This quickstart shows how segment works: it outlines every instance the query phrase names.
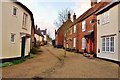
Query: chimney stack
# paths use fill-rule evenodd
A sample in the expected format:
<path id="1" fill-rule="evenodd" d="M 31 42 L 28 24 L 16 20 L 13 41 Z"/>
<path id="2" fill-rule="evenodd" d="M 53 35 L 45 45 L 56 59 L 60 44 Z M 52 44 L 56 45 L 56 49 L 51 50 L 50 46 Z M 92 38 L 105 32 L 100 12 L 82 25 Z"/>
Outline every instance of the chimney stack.
<path id="1" fill-rule="evenodd" d="M 97 4 L 97 0 L 91 0 L 91 7 L 93 7 Z"/>
<path id="2" fill-rule="evenodd" d="M 70 11 L 68 11 L 68 20 L 70 20 L 70 15 L 71 17 Z"/>
<path id="3" fill-rule="evenodd" d="M 76 14 L 74 12 L 73 19 L 73 23 L 76 19 Z"/>
<path id="4" fill-rule="evenodd" d="M 36 26 L 36 31 L 37 29 L 37 24 Z"/>

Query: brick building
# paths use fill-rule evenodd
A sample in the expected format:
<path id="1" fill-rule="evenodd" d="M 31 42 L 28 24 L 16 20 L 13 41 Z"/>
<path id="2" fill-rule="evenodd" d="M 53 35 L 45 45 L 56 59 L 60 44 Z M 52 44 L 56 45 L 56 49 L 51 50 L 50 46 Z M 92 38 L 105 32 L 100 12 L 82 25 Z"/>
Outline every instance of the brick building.
<path id="1" fill-rule="evenodd" d="M 63 48 L 64 46 L 64 41 L 65 37 L 64 32 L 65 34 L 66 30 L 72 22 L 70 18 L 71 15 L 69 11 L 68 18 L 69 19 L 65 22 L 63 22 L 63 23 L 59 29 L 56 31 L 55 29 L 55 43 L 57 48 Z"/>
<path id="2" fill-rule="evenodd" d="M 75 20 L 74 21 L 70 26 L 71 27 L 67 30 L 71 30 L 69 29 L 73 30 L 69 32 L 71 32 L 70 34 L 72 35 L 70 39 L 71 41 L 69 42 L 68 40 L 68 46 L 71 45 L 73 46 L 71 48 L 79 52 L 83 53 L 86 48 L 86 52 L 89 53 L 94 53 L 94 55 L 96 55 L 97 41 L 97 18 L 95 14 L 96 12 L 111 2 L 103 2 L 103 0 L 101 2 L 97 3 L 97 0 L 91 0 L 91 8 L 89 9 L 79 17 Z M 77 33 L 74 33 L 75 32 Z"/>

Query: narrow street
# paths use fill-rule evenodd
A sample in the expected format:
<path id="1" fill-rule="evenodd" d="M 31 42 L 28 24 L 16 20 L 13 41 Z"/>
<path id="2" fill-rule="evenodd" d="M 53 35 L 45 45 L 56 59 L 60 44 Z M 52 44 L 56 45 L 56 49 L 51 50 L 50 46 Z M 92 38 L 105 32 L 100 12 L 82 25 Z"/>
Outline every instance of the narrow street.
<path id="1" fill-rule="evenodd" d="M 52 46 L 49 45 L 45 46 L 41 46 L 42 52 L 38 53 L 36 57 L 28 60 L 20 64 L 7 67 L 2 68 L 2 77 L 5 78 L 35 78 L 39 77 L 39 78 L 43 77 L 48 78 L 117 78 L 118 76 L 118 65 L 114 63 L 98 59 L 97 58 L 93 59 L 89 59 L 85 57 L 83 57 L 83 55 L 71 52 L 67 52 L 67 57 L 65 58 L 63 58 L 64 52 L 64 50 L 62 49 L 53 48 Z"/>

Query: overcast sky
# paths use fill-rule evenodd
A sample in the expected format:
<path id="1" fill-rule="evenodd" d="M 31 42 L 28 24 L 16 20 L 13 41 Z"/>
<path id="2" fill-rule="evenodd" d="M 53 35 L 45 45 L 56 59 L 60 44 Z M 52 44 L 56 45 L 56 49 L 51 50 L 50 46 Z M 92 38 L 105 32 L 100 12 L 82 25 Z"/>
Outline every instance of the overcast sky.
<path id="1" fill-rule="evenodd" d="M 62 10 L 67 8 L 71 9 L 76 13 L 77 17 L 78 17 L 89 8 L 90 8 L 90 0 L 58 0 L 60 1 L 56 0 L 17 0 L 19 1 L 25 5 L 33 12 L 35 21 L 35 24 L 39 26 L 37 27 L 40 27 L 40 29 L 46 29 L 48 30 L 48 34 L 50 34 L 50 35 L 54 40 L 55 35 L 54 37 L 55 34 L 54 33 L 55 29 L 57 29 L 59 28 L 54 25 L 54 21 L 56 20 L 58 16 L 58 12 Z"/>

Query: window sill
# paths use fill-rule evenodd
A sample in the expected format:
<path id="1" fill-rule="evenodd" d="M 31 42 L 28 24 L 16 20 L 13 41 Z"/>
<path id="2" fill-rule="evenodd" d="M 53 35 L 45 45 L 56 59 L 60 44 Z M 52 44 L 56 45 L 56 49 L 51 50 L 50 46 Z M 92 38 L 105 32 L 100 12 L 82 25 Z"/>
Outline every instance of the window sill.
<path id="1" fill-rule="evenodd" d="M 12 16 L 17 18 L 17 15 L 12 15 Z"/>
<path id="2" fill-rule="evenodd" d="M 27 30 L 27 28 L 23 27 L 22 28 L 22 29 Z"/>
<path id="3" fill-rule="evenodd" d="M 84 50 L 86 48 L 81 48 Z"/>
<path id="4" fill-rule="evenodd" d="M 102 25 L 107 25 L 105 24 L 111 23 L 109 21 L 105 23 L 102 23 Z"/>
<path id="5" fill-rule="evenodd" d="M 15 44 L 15 42 L 11 42 L 11 44 Z"/>
<path id="6" fill-rule="evenodd" d="M 102 51 L 102 53 L 114 53 L 116 52 L 112 52 Z"/>

